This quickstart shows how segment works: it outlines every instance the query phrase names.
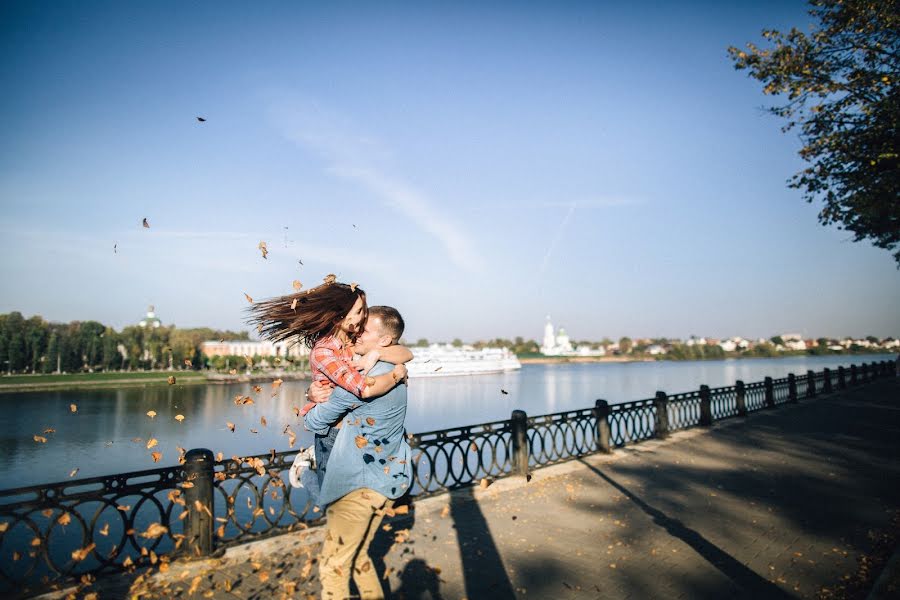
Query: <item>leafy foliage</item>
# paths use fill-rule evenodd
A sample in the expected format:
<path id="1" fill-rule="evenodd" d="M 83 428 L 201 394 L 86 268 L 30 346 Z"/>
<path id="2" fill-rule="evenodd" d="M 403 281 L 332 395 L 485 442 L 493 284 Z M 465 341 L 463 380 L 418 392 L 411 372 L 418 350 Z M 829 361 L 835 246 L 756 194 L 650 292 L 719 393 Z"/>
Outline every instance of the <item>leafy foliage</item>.
<path id="1" fill-rule="evenodd" d="M 727 49 L 737 70 L 749 70 L 750 76 L 764 83 L 764 94 L 784 97 L 787 103 L 767 109 L 772 113 L 787 120 L 784 131 L 798 127 L 803 145 L 799 155 L 811 165 L 791 177 L 790 187 L 802 190 L 807 201 L 823 200 L 824 204 L 818 218 L 823 225 L 833 224 L 854 233 L 854 241 L 871 240 L 875 246 L 892 251 L 900 269 L 900 161 L 898 155 L 900 108 L 900 11 L 895 0 L 811 0 L 810 14 L 818 24 L 808 35 L 793 27 L 788 33 L 765 29 L 761 34 L 768 44 L 764 49 L 750 43 L 746 51 L 733 47 Z"/>
<path id="2" fill-rule="evenodd" d="M 26 320 L 19 311 L 0 315 L 0 369 L 7 373 L 38 373 L 94 371 L 129 369 L 163 368 L 170 365 L 179 366 L 188 358 L 196 369 L 205 363 L 200 347 L 203 341 L 214 339 L 242 340 L 249 339 L 248 334 L 214 330 L 209 328 L 181 329 L 174 327 L 144 328 L 129 325 L 119 332 L 96 321 L 61 323 L 49 323 L 39 316 L 34 316 Z"/>

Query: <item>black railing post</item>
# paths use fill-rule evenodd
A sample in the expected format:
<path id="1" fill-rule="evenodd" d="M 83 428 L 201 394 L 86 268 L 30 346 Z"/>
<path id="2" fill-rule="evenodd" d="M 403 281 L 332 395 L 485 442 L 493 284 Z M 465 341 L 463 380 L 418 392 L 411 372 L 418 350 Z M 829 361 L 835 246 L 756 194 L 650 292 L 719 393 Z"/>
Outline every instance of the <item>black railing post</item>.
<path id="1" fill-rule="evenodd" d="M 662 391 L 657 391 L 654 400 L 654 404 L 656 412 L 655 419 L 655 429 L 656 437 L 662 439 L 667 438 L 669 434 L 668 401 L 666 393 Z"/>
<path id="2" fill-rule="evenodd" d="M 735 385 L 736 389 L 736 400 L 738 416 L 746 417 L 748 413 L 746 405 L 746 394 L 745 385 L 742 380 L 737 380 Z"/>
<path id="3" fill-rule="evenodd" d="M 765 404 L 766 408 L 775 408 L 774 392 L 774 388 L 773 379 L 769 376 L 764 377 L 765 395 Z"/>
<path id="4" fill-rule="evenodd" d="M 898 353 L 898 356 L 895 362 L 895 376 L 900 376 L 900 353 Z"/>
<path id="5" fill-rule="evenodd" d="M 831 378 L 831 370 L 827 366 L 824 370 L 824 384 L 823 391 L 825 394 L 829 394 L 833 392 L 833 388 Z"/>
<path id="6" fill-rule="evenodd" d="M 711 426 L 713 421 L 711 403 L 710 391 L 708 385 L 703 384 L 700 388 L 700 426 Z"/>
<path id="7" fill-rule="evenodd" d="M 817 395 L 816 383 L 815 376 L 816 378 L 815 372 L 811 370 L 808 370 L 807 375 L 807 387 L 806 398 L 813 398 Z"/>
<path id="8" fill-rule="evenodd" d="M 861 368 L 861 383 L 866 383 L 869 379 L 869 371 L 867 363 L 862 363 Z"/>
<path id="9" fill-rule="evenodd" d="M 846 389 L 847 386 L 845 368 L 842 366 L 838 366 L 838 389 Z"/>
<path id="10" fill-rule="evenodd" d="M 850 386 L 854 386 L 858 384 L 858 367 L 853 363 L 850 367 L 851 376 L 850 377 Z"/>
<path id="11" fill-rule="evenodd" d="M 215 458 L 211 450 L 205 449 L 192 449 L 185 454 L 183 489 L 186 504 L 184 508 L 187 512 L 184 528 L 188 551 L 197 556 L 208 556 L 212 554 L 214 545 L 213 531 L 214 527 L 214 480 L 213 471 Z"/>
<path id="12" fill-rule="evenodd" d="M 596 399 L 593 411 L 596 422 L 597 450 L 601 452 L 608 453 L 612 452 L 611 443 L 611 433 L 609 421 L 610 408 L 607 401 L 602 399 Z"/>
<path id="13" fill-rule="evenodd" d="M 513 410 L 511 417 L 511 428 L 513 452 L 513 465 L 516 473 L 523 476 L 527 477 L 529 464 L 529 449 L 527 431 L 527 414 L 521 410 Z"/>
<path id="14" fill-rule="evenodd" d="M 787 377 L 788 379 L 788 388 L 789 402 L 795 403 L 798 402 L 798 395 L 797 391 L 796 378 L 793 373 L 789 373 Z"/>

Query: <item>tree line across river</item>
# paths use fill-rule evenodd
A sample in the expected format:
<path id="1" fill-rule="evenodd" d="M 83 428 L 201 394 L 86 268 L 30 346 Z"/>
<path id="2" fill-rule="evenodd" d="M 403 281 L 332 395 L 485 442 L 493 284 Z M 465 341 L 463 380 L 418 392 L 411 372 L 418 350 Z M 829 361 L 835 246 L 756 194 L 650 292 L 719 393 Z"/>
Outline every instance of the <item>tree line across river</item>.
<path id="1" fill-rule="evenodd" d="M 249 340 L 248 332 L 221 331 L 209 328 L 179 329 L 174 326 L 147 327 L 127 326 L 119 332 L 97 321 L 75 321 L 68 323 L 51 323 L 36 315 L 26 319 L 19 311 L 0 315 L 0 369 L 4 373 L 42 373 L 129 370 L 138 370 L 173 367 L 199 369 L 206 366 L 207 359 L 201 352 L 201 343 L 210 340 Z"/>

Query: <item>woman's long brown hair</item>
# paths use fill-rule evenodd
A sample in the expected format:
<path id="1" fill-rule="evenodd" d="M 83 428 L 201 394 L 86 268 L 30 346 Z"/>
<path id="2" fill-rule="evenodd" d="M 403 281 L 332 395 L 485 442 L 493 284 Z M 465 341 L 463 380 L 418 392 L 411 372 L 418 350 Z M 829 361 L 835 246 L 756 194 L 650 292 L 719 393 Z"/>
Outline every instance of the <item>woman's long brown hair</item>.
<path id="1" fill-rule="evenodd" d="M 361 298 L 364 304 L 363 318 L 357 331 L 350 334 L 353 339 L 363 330 L 368 314 L 365 291 L 353 285 L 335 282 L 324 284 L 309 290 L 257 302 L 248 310 L 250 314 L 248 322 L 257 326 L 261 336 L 272 341 L 282 341 L 295 337 L 311 349 L 320 338 L 337 334 L 341 322 L 351 310 L 357 299 Z"/>

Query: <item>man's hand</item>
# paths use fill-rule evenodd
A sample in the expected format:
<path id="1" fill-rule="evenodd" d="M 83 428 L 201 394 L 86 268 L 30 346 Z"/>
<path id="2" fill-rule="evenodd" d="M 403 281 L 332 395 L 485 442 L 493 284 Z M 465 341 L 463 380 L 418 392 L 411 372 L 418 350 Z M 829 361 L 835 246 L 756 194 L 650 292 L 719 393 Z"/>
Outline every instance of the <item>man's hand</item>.
<path id="1" fill-rule="evenodd" d="M 328 401 L 334 385 L 329 382 L 314 381 L 309 387 L 306 394 L 308 400 L 315 403 L 322 403 Z"/>

